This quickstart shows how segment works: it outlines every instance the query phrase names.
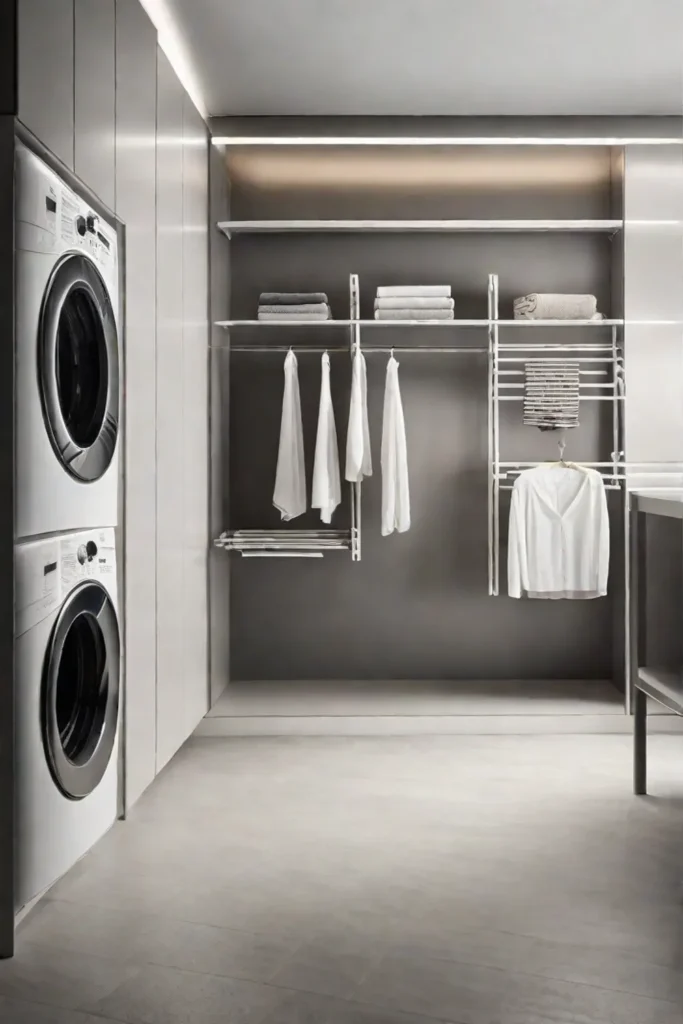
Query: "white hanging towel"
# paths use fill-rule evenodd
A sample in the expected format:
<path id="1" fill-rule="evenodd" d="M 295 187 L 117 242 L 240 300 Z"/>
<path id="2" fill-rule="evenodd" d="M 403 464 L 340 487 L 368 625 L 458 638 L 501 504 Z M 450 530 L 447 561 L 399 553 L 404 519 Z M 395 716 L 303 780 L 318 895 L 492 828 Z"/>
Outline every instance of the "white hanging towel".
<path id="1" fill-rule="evenodd" d="M 372 476 L 372 462 L 370 444 L 367 399 L 367 375 L 365 358 L 358 348 L 353 356 L 352 379 L 347 437 L 345 477 L 347 481 L 360 483 L 364 477 Z"/>
<path id="2" fill-rule="evenodd" d="M 404 416 L 398 378 L 398 363 L 392 355 L 387 364 L 384 404 L 381 457 L 382 469 L 382 535 L 389 535 L 395 530 L 399 532 L 406 532 L 411 526 L 407 449 Z"/>
<path id="3" fill-rule="evenodd" d="M 320 508 L 321 520 L 325 523 L 330 523 L 334 511 L 341 501 L 341 488 L 339 458 L 336 428 L 330 388 L 330 363 L 329 356 L 327 352 L 322 355 L 320 399 L 312 490 L 312 508 Z"/>
<path id="4" fill-rule="evenodd" d="M 306 487 L 304 457 L 303 434 L 297 359 L 291 349 L 284 360 L 284 388 L 278 458 L 273 501 L 274 506 L 280 511 L 282 519 L 288 521 L 306 512 Z"/>

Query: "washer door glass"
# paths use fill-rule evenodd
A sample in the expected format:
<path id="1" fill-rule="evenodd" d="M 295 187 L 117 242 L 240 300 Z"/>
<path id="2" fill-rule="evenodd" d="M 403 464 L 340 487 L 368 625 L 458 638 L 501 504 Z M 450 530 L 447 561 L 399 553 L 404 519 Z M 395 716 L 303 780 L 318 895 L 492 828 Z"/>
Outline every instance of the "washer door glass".
<path id="1" fill-rule="evenodd" d="M 116 612 L 106 591 L 98 582 L 84 582 L 72 592 L 62 607 L 52 633 L 45 660 L 42 695 L 42 724 L 44 749 L 53 778 L 64 795 L 72 799 L 82 799 L 93 791 L 102 779 L 110 761 L 115 742 L 118 718 L 120 641 Z"/>
<path id="2" fill-rule="evenodd" d="M 119 368 L 118 341 L 114 314 L 105 284 L 93 262 L 82 255 L 68 255 L 57 265 L 49 281 L 41 312 L 38 349 L 40 382 L 45 422 L 54 450 L 68 472 L 78 479 L 88 482 L 100 479 L 111 462 L 117 442 L 119 419 Z"/>

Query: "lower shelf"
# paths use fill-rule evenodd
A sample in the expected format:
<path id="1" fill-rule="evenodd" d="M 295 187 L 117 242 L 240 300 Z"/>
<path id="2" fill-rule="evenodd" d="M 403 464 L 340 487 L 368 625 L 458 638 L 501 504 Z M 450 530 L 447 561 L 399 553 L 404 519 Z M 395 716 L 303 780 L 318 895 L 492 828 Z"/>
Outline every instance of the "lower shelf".
<path id="1" fill-rule="evenodd" d="M 668 710 L 679 715 L 683 715 L 683 670 L 677 673 L 670 670 L 643 667 L 639 669 L 637 687 Z"/>

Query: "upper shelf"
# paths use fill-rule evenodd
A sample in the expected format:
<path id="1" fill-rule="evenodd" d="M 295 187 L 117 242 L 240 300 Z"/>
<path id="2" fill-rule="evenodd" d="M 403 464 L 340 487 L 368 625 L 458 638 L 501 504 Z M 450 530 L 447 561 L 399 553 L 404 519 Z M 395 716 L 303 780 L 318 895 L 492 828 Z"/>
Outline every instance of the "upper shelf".
<path id="1" fill-rule="evenodd" d="M 622 229 L 623 221 L 618 219 L 598 220 L 478 220 L 471 219 L 454 220 L 278 220 L 222 221 L 216 226 L 229 238 L 234 234 L 300 233 L 427 232 L 446 233 L 487 232 L 579 232 L 612 234 Z"/>

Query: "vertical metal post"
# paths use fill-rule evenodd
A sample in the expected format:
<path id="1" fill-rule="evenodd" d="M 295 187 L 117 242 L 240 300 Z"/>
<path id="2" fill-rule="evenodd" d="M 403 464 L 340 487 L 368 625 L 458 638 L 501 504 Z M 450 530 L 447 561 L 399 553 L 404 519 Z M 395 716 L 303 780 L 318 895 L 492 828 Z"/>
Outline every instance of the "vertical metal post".
<path id="1" fill-rule="evenodd" d="M 494 471 L 493 475 L 494 519 L 494 596 L 499 596 L 500 590 L 500 450 L 499 412 L 500 408 L 499 395 L 499 367 L 498 363 L 499 347 L 499 329 L 498 325 L 499 313 L 498 274 L 493 276 L 493 405 L 494 409 L 493 426 L 493 453 Z"/>
<path id="2" fill-rule="evenodd" d="M 488 493 L 487 512 L 488 554 L 488 596 L 494 596 L 494 492 L 493 439 L 493 275 L 489 273 L 487 294 L 488 304 L 488 352 L 487 415 L 487 489 Z"/>
<path id="3" fill-rule="evenodd" d="M 630 628 L 630 667 L 628 680 L 629 698 L 629 707 L 634 709 L 633 765 L 634 773 L 634 792 L 638 795 L 645 795 L 647 788 L 647 698 L 638 685 L 639 667 L 646 662 L 647 632 L 646 585 L 646 556 L 645 515 L 639 511 L 636 497 L 630 514 L 631 524 L 630 535 L 631 551 L 630 579 L 631 583 Z"/>
<path id="4" fill-rule="evenodd" d="M 349 484 L 350 492 L 351 553 L 352 561 L 361 561 L 361 484 L 352 482 Z M 351 363 L 353 368 L 353 362 L 356 351 L 360 351 L 360 326 L 358 322 L 360 315 L 359 290 L 359 278 L 357 274 L 351 274 L 349 280 L 350 321 L 353 321 L 350 327 L 349 338 Z"/>

